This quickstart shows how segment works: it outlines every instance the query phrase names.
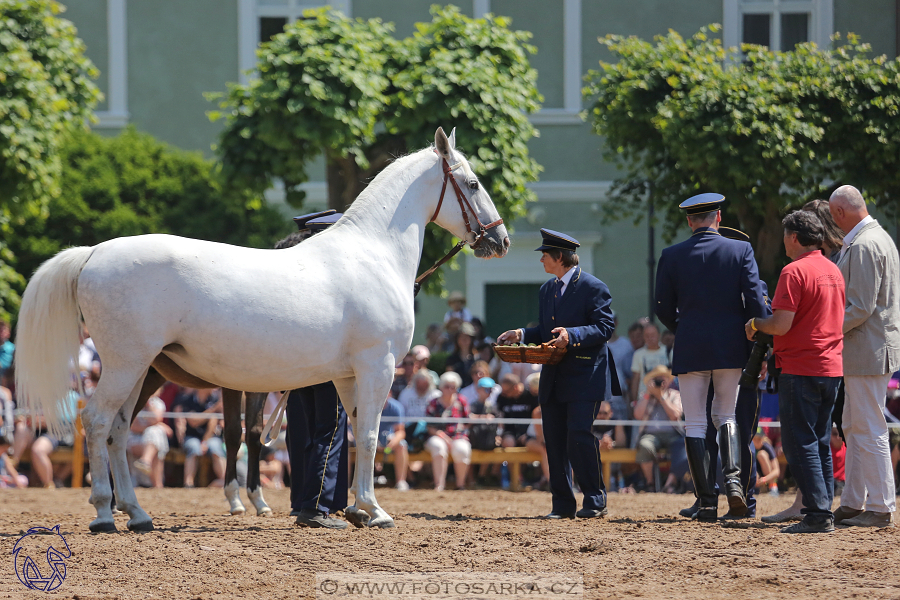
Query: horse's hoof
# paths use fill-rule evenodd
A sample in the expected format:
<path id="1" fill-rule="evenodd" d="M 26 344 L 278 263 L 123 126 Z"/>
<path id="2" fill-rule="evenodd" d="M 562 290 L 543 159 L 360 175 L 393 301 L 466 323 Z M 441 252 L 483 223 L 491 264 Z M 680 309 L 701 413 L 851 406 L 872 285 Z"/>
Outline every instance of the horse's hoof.
<path id="1" fill-rule="evenodd" d="M 111 533 L 118 532 L 114 522 L 110 521 L 93 521 L 89 526 L 90 531 L 94 533 Z"/>
<path id="2" fill-rule="evenodd" d="M 347 521 L 348 521 L 356 527 L 361 528 L 366 527 L 369 523 L 371 518 L 366 512 L 359 509 L 348 508 L 344 511 L 344 515 Z"/>
<path id="3" fill-rule="evenodd" d="M 243 506 L 239 508 L 234 508 L 230 510 L 230 514 L 234 516 L 243 515 L 245 514 L 246 510 Z"/>
<path id="4" fill-rule="evenodd" d="M 387 518 L 377 519 L 371 520 L 368 525 L 369 527 L 388 528 L 394 528 L 395 524 L 392 518 L 386 517 Z"/>
<path id="5" fill-rule="evenodd" d="M 140 533 L 152 531 L 154 530 L 152 520 L 136 522 L 129 521 L 127 525 L 128 529 L 133 532 Z"/>
<path id="6" fill-rule="evenodd" d="M 257 516 L 265 517 L 269 517 L 273 515 L 273 511 L 270 507 L 266 506 L 266 507 L 257 510 Z"/>

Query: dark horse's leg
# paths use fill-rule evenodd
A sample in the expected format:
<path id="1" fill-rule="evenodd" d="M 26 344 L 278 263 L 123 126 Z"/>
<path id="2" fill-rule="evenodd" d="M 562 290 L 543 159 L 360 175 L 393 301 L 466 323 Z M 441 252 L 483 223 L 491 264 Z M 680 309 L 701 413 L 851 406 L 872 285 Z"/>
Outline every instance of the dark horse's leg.
<path id="1" fill-rule="evenodd" d="M 267 393 L 246 393 L 245 417 L 247 434 L 246 439 L 248 451 L 247 493 L 249 498 L 256 508 L 258 516 L 268 516 L 273 513 L 263 497 L 260 479 L 259 463 L 261 447 L 261 435 L 264 424 L 263 413 L 267 397 Z"/>
<path id="2" fill-rule="evenodd" d="M 237 455 L 241 445 L 241 406 L 242 392 L 230 389 L 222 388 L 224 425 L 223 438 L 225 444 L 227 455 L 224 492 L 232 515 L 245 514 L 245 509 L 241 501 L 239 492 L 240 488 L 237 477 Z"/>

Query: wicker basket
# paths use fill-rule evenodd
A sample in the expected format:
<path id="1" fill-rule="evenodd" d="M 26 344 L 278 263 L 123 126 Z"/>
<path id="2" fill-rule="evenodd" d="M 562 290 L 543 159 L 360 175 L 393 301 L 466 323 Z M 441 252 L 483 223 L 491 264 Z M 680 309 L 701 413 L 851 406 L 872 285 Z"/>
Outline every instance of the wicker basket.
<path id="1" fill-rule="evenodd" d="M 554 365 L 560 362 L 566 353 L 566 348 L 559 348 L 545 344 L 538 346 L 514 345 L 516 346 L 504 346 L 493 344 L 493 350 L 504 362 L 519 363 L 548 364 Z"/>

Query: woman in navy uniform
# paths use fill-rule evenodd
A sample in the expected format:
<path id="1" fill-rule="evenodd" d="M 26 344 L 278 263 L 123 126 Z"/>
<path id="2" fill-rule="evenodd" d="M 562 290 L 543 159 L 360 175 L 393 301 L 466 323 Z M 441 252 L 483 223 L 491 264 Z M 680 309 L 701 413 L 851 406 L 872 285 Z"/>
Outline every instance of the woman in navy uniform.
<path id="1" fill-rule="evenodd" d="M 700 194 L 685 201 L 679 207 L 686 210 L 688 223 L 693 232 L 689 239 L 663 250 L 658 263 L 656 285 L 656 312 L 661 322 L 676 334 L 672 371 L 678 375 L 686 422 L 686 449 L 699 506 L 694 518 L 707 521 L 717 519 L 717 495 L 707 476 L 711 459 L 706 442 L 707 424 L 707 395 L 710 383 L 714 382 L 715 394 L 710 409 L 711 420 L 718 430 L 724 478 L 731 516 L 745 516 L 748 509 L 741 477 L 741 447 L 735 415 L 740 374 L 749 357 L 749 349 L 741 328 L 750 318 L 765 316 L 764 294 L 752 248 L 748 243 L 723 237 L 718 231 L 724 196 L 717 194 Z"/>
<path id="2" fill-rule="evenodd" d="M 541 373 L 539 389 L 543 429 L 546 444 L 552 497 L 552 509 L 547 519 L 601 517 L 607 515 L 607 500 L 605 486 L 602 478 L 599 442 L 591 430 L 599 404 L 612 395 L 607 383 L 608 361 L 607 342 L 615 330 L 609 290 L 603 282 L 578 267 L 578 257 L 575 252 L 580 244 L 570 236 L 541 228 L 543 243 L 537 250 L 543 253 L 541 258 L 545 271 L 555 276 L 540 288 L 540 315 L 538 327 L 507 331 L 498 338 L 499 343 L 537 343 L 548 342 L 556 347 L 567 348 L 567 353 L 558 365 L 545 365 Z M 570 475 L 569 465 L 584 496 L 583 508 L 577 511 Z"/>
<path id="3" fill-rule="evenodd" d="M 296 517 L 296 525 L 334 529 L 345 529 L 348 522 L 329 516 L 329 513 L 344 509 L 348 504 L 347 417 L 334 386 L 331 381 L 291 391 L 287 404 L 287 443 L 291 466 L 291 515 Z M 294 245 L 336 222 L 343 215 L 331 210 L 293 218 L 300 231 L 291 236 Z"/>

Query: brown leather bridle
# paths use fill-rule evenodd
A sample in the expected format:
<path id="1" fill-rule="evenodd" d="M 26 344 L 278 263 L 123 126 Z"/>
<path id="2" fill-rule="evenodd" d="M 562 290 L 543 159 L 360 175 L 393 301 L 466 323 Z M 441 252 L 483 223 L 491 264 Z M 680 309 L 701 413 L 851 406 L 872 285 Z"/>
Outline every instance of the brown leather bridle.
<path id="1" fill-rule="evenodd" d="M 414 286 L 415 294 L 417 294 L 421 283 L 438 268 L 454 256 L 468 243 L 473 248 L 478 248 L 488 230 L 503 224 L 503 218 L 498 219 L 486 225 L 482 224 L 476 212 L 469 201 L 460 188 L 456 180 L 452 175 L 453 170 L 461 163 L 451 166 L 445 158 L 441 157 L 444 176 L 440 197 L 435 211 L 429 222 L 434 222 L 441 210 L 448 182 L 452 184 L 466 227 L 466 236 L 440 260 L 424 273 L 417 278 Z M 473 230 L 467 212 L 471 212 L 478 226 L 477 232 Z"/>

